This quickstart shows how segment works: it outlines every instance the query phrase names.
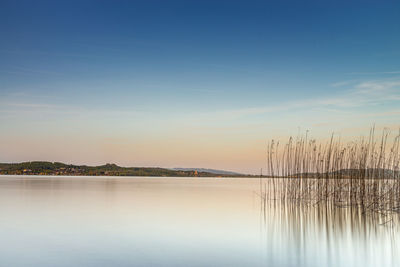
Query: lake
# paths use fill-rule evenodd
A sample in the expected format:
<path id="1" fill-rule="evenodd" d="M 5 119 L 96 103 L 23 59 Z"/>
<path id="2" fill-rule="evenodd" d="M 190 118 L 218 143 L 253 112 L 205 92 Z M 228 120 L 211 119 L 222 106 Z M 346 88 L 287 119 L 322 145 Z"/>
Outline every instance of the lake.
<path id="1" fill-rule="evenodd" d="M 263 210 L 258 194 L 260 183 L 259 179 L 225 178 L 98 177 L 0 176 L 0 266 L 203 266 L 396 266 L 400 266 L 400 233 L 397 221 L 383 222 L 362 214 L 356 209 L 331 207 L 327 205 L 305 206 L 283 204 L 278 201 L 269 201 Z"/>

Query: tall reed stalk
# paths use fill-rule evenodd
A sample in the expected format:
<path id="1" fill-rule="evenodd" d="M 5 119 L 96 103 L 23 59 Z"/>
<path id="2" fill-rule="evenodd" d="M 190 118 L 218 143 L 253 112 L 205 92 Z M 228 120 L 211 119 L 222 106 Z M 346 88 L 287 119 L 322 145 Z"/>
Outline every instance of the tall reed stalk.
<path id="1" fill-rule="evenodd" d="M 332 135 L 328 142 L 322 143 L 308 137 L 308 133 L 295 139 L 291 137 L 284 146 L 279 147 L 279 142 L 272 140 L 267 147 L 267 163 L 266 174 L 269 179 L 265 179 L 264 186 L 260 184 L 261 195 L 264 201 L 268 199 L 284 201 L 288 200 L 306 204 L 313 204 L 328 203 L 341 207 L 356 207 L 361 209 L 364 214 L 368 212 L 376 212 L 385 215 L 393 213 L 400 213 L 400 132 L 393 139 L 389 139 L 389 130 L 384 130 L 380 138 L 375 138 L 375 129 L 372 128 L 367 138 L 362 138 L 348 143 L 344 143 Z"/>

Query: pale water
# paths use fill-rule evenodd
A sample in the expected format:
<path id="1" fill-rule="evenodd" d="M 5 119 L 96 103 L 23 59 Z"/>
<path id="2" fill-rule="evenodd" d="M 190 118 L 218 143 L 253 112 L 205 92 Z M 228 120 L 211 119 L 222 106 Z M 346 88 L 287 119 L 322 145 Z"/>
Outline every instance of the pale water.
<path id="1" fill-rule="evenodd" d="M 302 207 L 272 202 L 267 203 L 265 211 L 260 208 L 259 179 L 176 178 L 54 177 L 0 176 L 0 266 L 279 266 L 400 266 L 399 228 L 395 221 L 381 225 L 370 216 L 362 216 L 355 210 L 323 207 Z"/>

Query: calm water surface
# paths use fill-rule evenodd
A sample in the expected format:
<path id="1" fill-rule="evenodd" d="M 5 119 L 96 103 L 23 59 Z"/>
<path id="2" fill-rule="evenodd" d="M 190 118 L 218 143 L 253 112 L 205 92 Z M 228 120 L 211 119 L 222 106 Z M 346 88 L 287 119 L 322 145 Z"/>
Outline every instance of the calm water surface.
<path id="1" fill-rule="evenodd" d="M 259 179 L 181 178 L 44 177 L 10 176 L 0 176 L 0 266 L 364 266 L 400 266 L 400 232 L 397 225 L 381 225 L 370 217 L 365 218 L 355 210 L 323 207 L 300 207 L 270 202 L 263 212 L 258 195 Z"/>

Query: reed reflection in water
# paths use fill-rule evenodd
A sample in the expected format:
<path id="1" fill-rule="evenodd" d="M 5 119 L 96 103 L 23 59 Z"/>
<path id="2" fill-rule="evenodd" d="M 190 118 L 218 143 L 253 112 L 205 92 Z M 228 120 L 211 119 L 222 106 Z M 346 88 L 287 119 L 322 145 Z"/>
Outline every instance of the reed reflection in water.
<path id="1" fill-rule="evenodd" d="M 399 216 L 393 216 L 389 224 L 381 224 L 382 217 L 375 213 L 368 215 L 364 213 L 358 208 L 351 207 L 345 208 L 336 206 L 330 203 L 319 203 L 315 205 L 301 204 L 288 201 L 279 201 L 269 200 L 260 212 L 262 219 L 267 254 L 266 259 L 270 266 L 398 266 L 400 262 L 399 251 Z M 275 258 L 283 251 L 289 252 L 282 258 Z"/>
<path id="2" fill-rule="evenodd" d="M 259 195 L 260 181 L 256 179 L 182 178 L 126 178 L 104 177 L 47 177 L 3 176 L 0 180 L 0 266 L 285 266 L 400 266 L 398 241 L 400 237 L 397 219 L 383 225 L 373 215 L 367 216 L 357 209 L 336 207 L 331 205 L 298 205 L 294 203 L 270 200 L 261 205 Z"/>

